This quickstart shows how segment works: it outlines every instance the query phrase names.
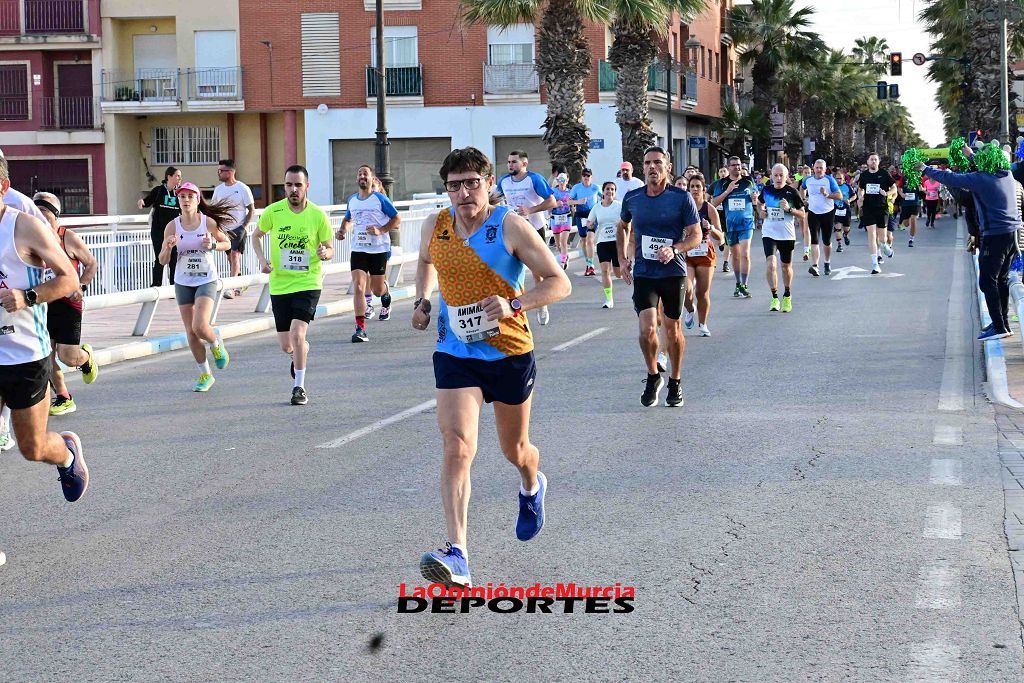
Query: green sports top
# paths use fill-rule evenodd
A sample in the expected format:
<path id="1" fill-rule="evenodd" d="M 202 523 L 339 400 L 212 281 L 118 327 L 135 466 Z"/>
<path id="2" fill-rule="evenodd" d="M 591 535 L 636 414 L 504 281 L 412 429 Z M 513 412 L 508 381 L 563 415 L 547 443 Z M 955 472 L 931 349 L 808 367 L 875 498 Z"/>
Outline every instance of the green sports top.
<path id="1" fill-rule="evenodd" d="M 322 263 L 316 253 L 319 243 L 331 241 L 333 232 L 324 211 L 310 201 L 301 213 L 292 212 L 287 199 L 270 204 L 259 218 L 258 229 L 270 237 L 270 260 L 272 271 L 269 278 L 271 295 L 277 295 L 322 289 L 323 276 Z"/>

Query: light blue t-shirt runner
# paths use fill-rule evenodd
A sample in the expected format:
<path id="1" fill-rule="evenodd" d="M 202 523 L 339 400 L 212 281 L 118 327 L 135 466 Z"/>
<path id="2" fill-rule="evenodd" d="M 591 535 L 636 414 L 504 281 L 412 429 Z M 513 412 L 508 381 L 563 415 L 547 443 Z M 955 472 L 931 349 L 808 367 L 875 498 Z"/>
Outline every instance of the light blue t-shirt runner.
<path id="1" fill-rule="evenodd" d="M 753 231 L 754 227 L 753 199 L 757 192 L 757 185 L 748 177 L 741 177 L 737 186 L 726 198 L 721 207 L 725 212 L 727 232 L 736 232 Z M 723 193 L 733 181 L 727 177 L 718 180 L 713 184 L 710 193 L 713 197 Z"/>
<path id="2" fill-rule="evenodd" d="M 381 235 L 371 235 L 367 233 L 367 227 L 381 228 L 399 213 L 396 208 L 387 196 L 379 192 L 372 192 L 367 198 L 361 199 L 358 193 L 354 194 L 348 199 L 345 219 L 353 222 L 354 226 L 352 238 L 352 251 L 367 253 L 387 253 L 391 250 L 390 235 L 386 232 Z"/>
<path id="3" fill-rule="evenodd" d="M 585 204 L 577 205 L 577 209 L 582 209 L 588 212 L 595 206 L 600 192 L 599 188 L 594 183 L 588 186 L 581 183 L 574 184 L 570 190 L 570 199 L 576 201 L 585 200 Z"/>
<path id="4" fill-rule="evenodd" d="M 552 190 L 545 179 L 537 173 L 528 171 L 521 180 L 515 180 L 511 174 L 506 174 L 500 178 L 497 184 L 498 193 L 505 197 L 508 207 L 513 210 L 517 207 L 532 207 L 538 205 L 552 195 Z M 545 224 L 545 218 L 542 212 L 536 212 L 525 216 L 526 220 L 536 229 L 542 229 Z"/>

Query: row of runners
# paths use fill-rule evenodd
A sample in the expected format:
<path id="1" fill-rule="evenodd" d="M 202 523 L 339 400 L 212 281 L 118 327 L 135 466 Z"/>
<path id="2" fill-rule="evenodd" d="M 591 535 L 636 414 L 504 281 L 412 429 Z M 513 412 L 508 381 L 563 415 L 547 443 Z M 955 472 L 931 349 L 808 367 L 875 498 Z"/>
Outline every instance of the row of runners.
<path id="1" fill-rule="evenodd" d="M 422 576 L 448 585 L 467 586 L 471 582 L 466 538 L 470 468 L 475 455 L 482 405 L 493 403 L 500 446 L 520 475 L 515 534 L 523 542 L 534 538 L 544 525 L 547 480 L 539 469 L 539 453 L 528 437 L 536 367 L 528 311 L 541 311 L 572 293 L 564 259 L 554 257 L 532 217 L 551 209 L 546 183 L 521 169 L 495 182 L 491 161 L 475 147 L 451 151 L 439 171 L 452 205 L 426 218 L 421 231 L 412 328 L 427 331 L 435 315 L 437 339 L 433 360 L 437 393 L 437 417 L 443 441 L 442 497 L 448 544 L 420 558 Z M 640 347 L 648 375 L 640 403 L 654 407 L 665 382 L 658 364 L 660 327 L 668 351 L 666 406 L 683 406 L 681 374 L 685 348 L 682 321 L 689 270 L 714 266 L 714 247 L 723 234 L 732 245 L 751 240 L 753 200 L 757 199 L 766 254 L 782 258 L 786 298 L 789 294 L 786 266 L 795 246 L 795 219 L 802 216 L 804 199 L 787 181 L 786 167 L 774 167 L 771 184 L 758 193 L 732 175 L 706 189 L 699 174 L 690 173 L 686 191 L 672 183 L 671 162 L 664 149 L 653 147 L 646 151 L 641 186 L 626 191 L 616 210 L 616 183 L 604 183 L 602 204 L 591 211 L 599 237 L 614 234 L 615 249 L 601 249 L 633 292 L 632 300 L 639 319 Z M 57 465 L 66 500 L 79 500 L 89 483 L 80 439 L 71 432 L 47 433 L 46 398 L 53 366 L 45 323 L 47 304 L 78 294 L 86 275 L 75 268 L 52 228 L 9 205 L 0 216 L 0 298 L 4 315 L 0 349 L 0 398 L 12 408 L 12 420 L 24 458 Z M 299 165 L 285 171 L 285 199 L 266 208 L 250 241 L 263 271 L 269 274 L 271 299 L 281 352 L 289 355 L 294 381 L 291 404 L 307 403 L 304 381 L 309 344 L 306 339 L 323 285 L 322 263 L 333 257 L 332 238 L 366 234 L 381 256 L 368 258 L 365 285 L 383 297 L 387 284 L 376 290 L 373 278 L 386 256 L 384 237 L 401 220 L 386 197 L 372 190 L 372 170 L 359 168 L 359 193 L 351 199 L 343 226 L 334 234 L 323 211 L 307 199 L 309 173 Z M 219 222 L 226 219 L 223 204 L 207 204 L 196 186 L 184 182 L 177 191 L 182 215 L 168 226 L 158 259 L 167 264 L 173 247 L 177 250 L 175 293 L 205 390 L 213 383 L 206 350 L 220 369 L 228 366 L 229 354 L 208 323 L 217 283 L 213 251 L 231 248 Z M 873 181 L 860 190 L 860 199 L 883 194 L 889 188 Z M 713 207 L 724 206 L 725 230 Z M 5 204 L 11 183 L 2 173 Z M 527 268 L 537 284 L 525 287 Z M 777 298 L 773 265 L 768 279 Z M 820 196 L 834 194 L 821 184 Z M 506 204 L 494 202 L 494 190 Z"/>

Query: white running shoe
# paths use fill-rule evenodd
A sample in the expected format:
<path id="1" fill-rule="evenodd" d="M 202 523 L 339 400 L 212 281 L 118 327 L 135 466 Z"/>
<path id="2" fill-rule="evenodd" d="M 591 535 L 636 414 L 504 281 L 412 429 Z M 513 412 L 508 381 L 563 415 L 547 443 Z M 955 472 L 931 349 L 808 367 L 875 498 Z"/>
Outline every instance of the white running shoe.
<path id="1" fill-rule="evenodd" d="M 537 317 L 538 321 L 540 325 L 548 325 L 550 318 L 548 307 L 544 306 L 538 310 Z"/>
<path id="2" fill-rule="evenodd" d="M 612 299 L 606 299 L 604 304 L 601 308 L 608 309 L 614 308 L 614 300 Z"/>
<path id="3" fill-rule="evenodd" d="M 711 335 L 707 324 L 699 324 L 698 328 L 700 336 L 705 337 L 710 337 Z"/>
<path id="4" fill-rule="evenodd" d="M 0 452 L 4 452 L 13 448 L 16 444 L 14 439 L 9 432 L 0 432 Z"/>
<path id="5" fill-rule="evenodd" d="M 657 365 L 659 372 L 666 372 L 667 370 L 669 360 L 667 354 L 662 351 L 658 353 L 657 360 Z"/>
<path id="6" fill-rule="evenodd" d="M 887 244 L 884 244 L 883 247 L 885 254 L 888 258 L 892 258 L 894 254 L 894 252 L 891 246 Z"/>
<path id="7" fill-rule="evenodd" d="M 687 311 L 684 317 L 684 324 L 686 329 L 692 329 L 694 325 L 694 313 Z"/>

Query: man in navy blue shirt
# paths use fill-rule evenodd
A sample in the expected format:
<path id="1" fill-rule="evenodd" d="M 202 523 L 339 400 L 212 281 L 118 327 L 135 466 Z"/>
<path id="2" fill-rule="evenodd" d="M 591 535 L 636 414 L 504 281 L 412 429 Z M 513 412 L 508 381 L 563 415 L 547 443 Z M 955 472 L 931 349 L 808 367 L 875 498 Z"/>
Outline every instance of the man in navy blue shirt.
<path id="1" fill-rule="evenodd" d="M 701 239 L 700 218 L 690 193 L 671 185 L 671 160 L 661 147 L 651 147 L 646 151 L 643 162 L 646 185 L 628 192 L 624 197 L 617 239 L 623 279 L 634 287 L 633 298 L 634 307 L 639 317 L 640 345 L 647 367 L 646 387 L 640 401 L 647 407 L 657 404 L 658 393 L 665 384 L 657 367 L 658 343 L 658 310 L 662 310 L 662 325 L 665 331 L 670 359 L 667 406 L 681 406 L 683 402 L 681 386 L 681 368 L 685 347 L 680 320 L 686 277 L 685 252 L 698 247 Z"/>

